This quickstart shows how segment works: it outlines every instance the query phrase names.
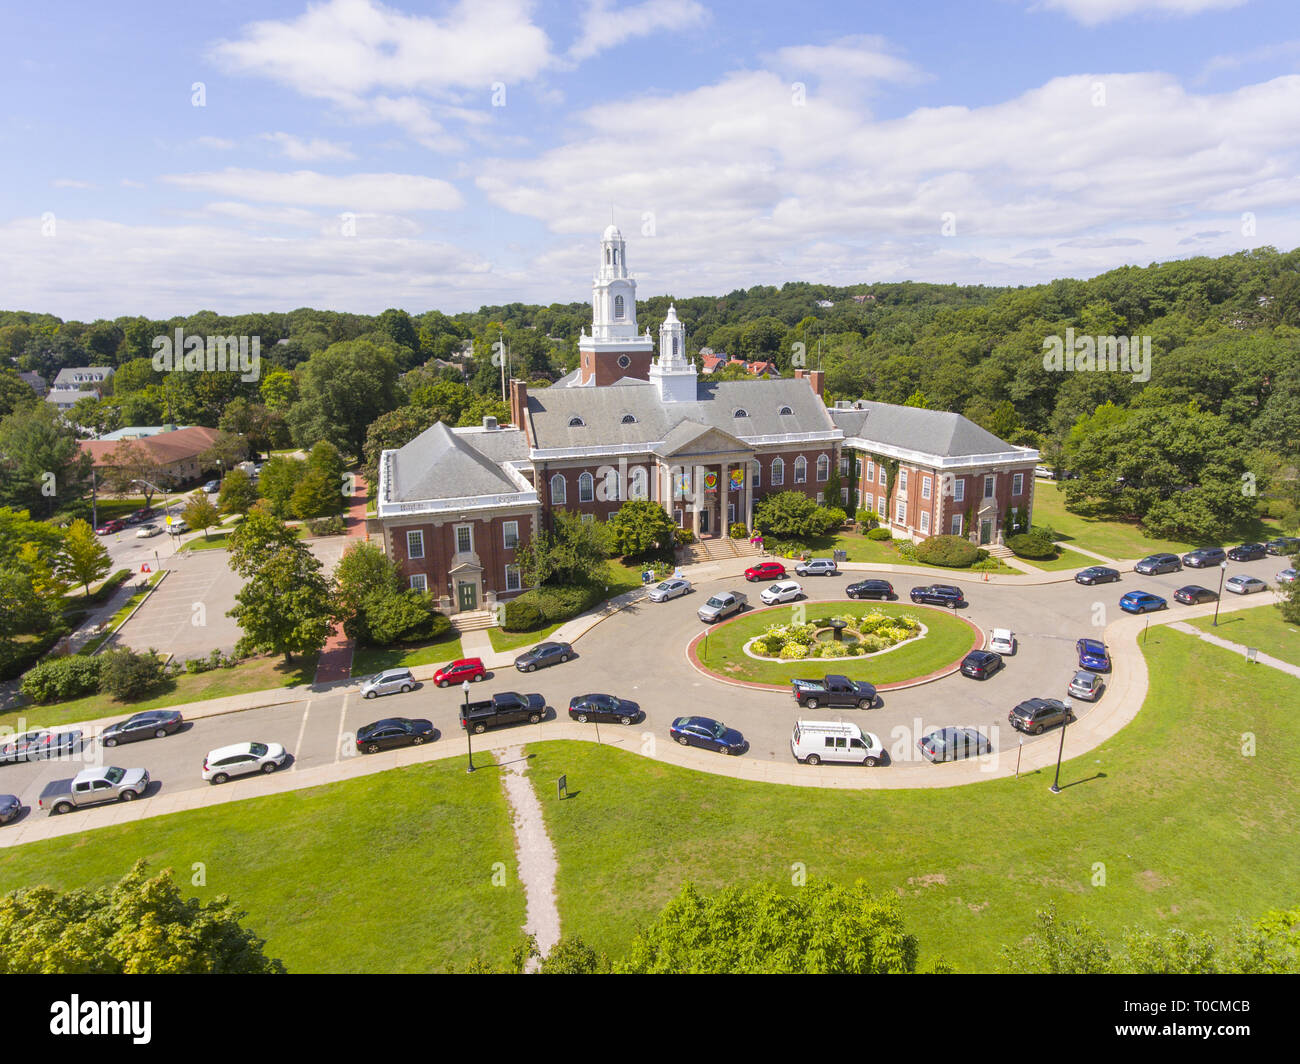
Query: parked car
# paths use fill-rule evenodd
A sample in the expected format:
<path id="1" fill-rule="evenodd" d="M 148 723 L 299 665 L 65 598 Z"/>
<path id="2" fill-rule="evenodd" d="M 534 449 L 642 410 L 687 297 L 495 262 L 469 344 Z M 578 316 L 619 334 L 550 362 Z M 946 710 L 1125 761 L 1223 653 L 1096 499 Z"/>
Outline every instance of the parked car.
<path id="1" fill-rule="evenodd" d="M 1227 558 L 1232 561 L 1241 562 L 1259 560 L 1266 557 L 1267 551 L 1264 543 L 1248 543 L 1231 548 L 1227 553 Z"/>
<path id="2" fill-rule="evenodd" d="M 477 682 L 486 679 L 486 671 L 481 658 L 476 657 L 455 660 L 443 666 L 435 672 L 433 679 L 434 684 L 440 688 L 445 688 L 453 684 L 459 684 L 466 681 Z"/>
<path id="3" fill-rule="evenodd" d="M 268 774 L 273 773 L 287 761 L 288 755 L 283 746 L 277 743 L 242 742 L 211 750 L 205 759 L 201 772 L 202 778 L 214 785 L 222 784 L 234 776 L 253 774 L 260 772 Z"/>
<path id="4" fill-rule="evenodd" d="M 796 565 L 796 575 L 805 576 L 814 575 L 829 576 L 838 574 L 837 563 L 831 559 L 811 559 Z"/>
<path id="5" fill-rule="evenodd" d="M 1089 585 L 1111 582 L 1118 582 L 1120 578 L 1120 573 L 1112 568 L 1101 566 L 1092 566 L 1082 570 L 1075 575 L 1075 581 L 1080 584 Z"/>
<path id="6" fill-rule="evenodd" d="M 962 659 L 960 669 L 962 675 L 972 678 L 984 680 L 1003 667 L 1004 663 L 1000 654 L 987 650 L 973 650 Z"/>
<path id="7" fill-rule="evenodd" d="M 727 754 L 741 754 L 747 745 L 741 733 L 711 718 L 698 716 L 677 717 L 671 724 L 669 730 L 670 736 L 679 744 L 699 747 Z"/>
<path id="8" fill-rule="evenodd" d="M 738 613 L 744 609 L 747 603 L 747 598 L 744 593 L 727 591 L 717 593 L 709 598 L 697 611 L 697 615 L 700 620 L 710 624 L 715 623 L 733 614 Z"/>
<path id="9" fill-rule="evenodd" d="M 461 728 L 480 734 L 489 727 L 526 722 L 535 724 L 541 722 L 546 712 L 545 698 L 538 693 L 522 694 L 514 692 L 502 692 L 482 701 L 470 703 L 461 710 Z"/>
<path id="10" fill-rule="evenodd" d="M 128 516 L 128 522 L 134 524 L 146 520 L 155 516 L 157 512 L 155 508 L 149 506 L 139 508 Z"/>
<path id="11" fill-rule="evenodd" d="M 1167 604 L 1166 600 L 1154 594 L 1143 591 L 1136 591 L 1125 594 L 1119 601 L 1120 608 L 1126 612 L 1138 614 L 1167 609 Z"/>
<path id="12" fill-rule="evenodd" d="M 1275 577 L 1279 585 L 1291 584 L 1296 578 L 1297 570 L 1293 568 L 1286 568 L 1278 572 Z"/>
<path id="13" fill-rule="evenodd" d="M 854 707 L 865 710 L 874 707 L 878 697 L 876 686 L 866 681 L 854 681 L 842 675 L 827 675 L 820 679 L 791 679 L 793 698 L 802 707 L 813 709 L 823 706 L 834 708 L 847 708 Z"/>
<path id="14" fill-rule="evenodd" d="M 915 603 L 926 603 L 945 606 L 954 610 L 964 603 L 964 595 L 960 589 L 952 585 L 936 584 L 913 588 L 910 593 L 911 601 Z"/>
<path id="15" fill-rule="evenodd" d="M 1088 638 L 1081 638 L 1076 643 L 1079 667 L 1097 672 L 1109 672 L 1111 668 L 1111 663 L 1106 646 L 1099 640 Z"/>
<path id="16" fill-rule="evenodd" d="M 866 579 L 848 585 L 845 592 L 846 596 L 851 599 L 867 599 L 872 598 L 884 600 L 891 600 L 896 596 L 893 587 L 888 581 L 880 579 Z"/>
<path id="17" fill-rule="evenodd" d="M 1259 578 L 1242 574 L 1238 574 L 1229 578 L 1224 586 L 1226 590 L 1235 594 L 1248 594 L 1262 592 L 1267 590 L 1267 584 Z"/>
<path id="18" fill-rule="evenodd" d="M 1096 673 L 1084 670 L 1080 670 L 1075 673 L 1067 688 L 1069 694 L 1086 701 L 1095 701 L 1099 696 L 1104 685 L 1103 678 Z"/>
<path id="19" fill-rule="evenodd" d="M 96 534 L 102 536 L 117 533 L 123 531 L 126 526 L 124 521 L 120 519 L 112 519 L 107 521 L 96 529 Z"/>
<path id="20" fill-rule="evenodd" d="M 420 745 L 433 739 L 434 728 L 430 720 L 403 718 L 384 718 L 357 729 L 355 742 L 358 752 L 375 753 L 381 750 L 413 745 Z"/>
<path id="21" fill-rule="evenodd" d="M 564 642 L 544 642 L 518 656 L 514 662 L 514 667 L 520 672 L 531 672 L 540 667 L 546 667 L 568 661 L 573 655 L 571 645 Z"/>
<path id="22" fill-rule="evenodd" d="M 638 703 L 607 694 L 598 693 L 576 696 L 570 700 L 568 712 L 570 717 L 579 723 L 585 723 L 589 720 L 596 721 L 616 721 L 624 725 L 631 725 L 641 717 L 641 710 Z"/>
<path id="23" fill-rule="evenodd" d="M 657 602 L 663 602 L 689 593 L 692 589 L 691 583 L 685 579 L 673 578 L 662 582 L 650 589 L 647 596 L 650 601 Z"/>
<path id="24" fill-rule="evenodd" d="M 1034 472 L 1034 477 L 1043 479 L 1054 480 L 1055 478 L 1054 471 L 1049 467 L 1040 465 L 1035 467 Z"/>
<path id="25" fill-rule="evenodd" d="M 1225 552 L 1223 548 L 1217 547 L 1207 547 L 1198 549 L 1183 555 L 1181 561 L 1184 566 L 1194 568 L 1202 568 L 1220 564 L 1225 558 Z"/>
<path id="26" fill-rule="evenodd" d="M 886 759 L 885 751 L 879 738 L 874 734 L 862 731 L 856 724 L 841 722 L 811 721 L 798 720 L 794 726 L 791 739 L 791 752 L 797 761 L 815 766 L 823 761 L 853 763 L 875 768 Z"/>
<path id="27" fill-rule="evenodd" d="M 156 524 L 151 522 L 140 526 L 135 533 L 135 537 L 143 539 L 150 538 L 162 534 L 162 528 Z"/>
<path id="28" fill-rule="evenodd" d="M 100 737 L 101 744 L 106 747 L 113 747 L 120 744 L 151 738 L 162 738 L 178 731 L 183 725 L 184 719 L 181 713 L 174 710 L 161 709 L 138 713 L 124 720 L 113 724 L 104 729 Z"/>
<path id="29" fill-rule="evenodd" d="M 1280 536 L 1265 542 L 1266 552 L 1271 555 L 1288 556 L 1300 553 L 1300 538 L 1284 536 Z"/>
<path id="30" fill-rule="evenodd" d="M 992 752 L 992 744 L 983 734 L 974 729 L 961 727 L 949 727 L 940 729 L 923 736 L 917 743 L 923 757 L 931 762 L 952 761 L 975 756 L 980 756 Z"/>
<path id="31" fill-rule="evenodd" d="M 800 584 L 793 581 L 780 581 L 765 588 L 760 594 L 760 599 L 766 604 L 770 605 L 799 600 L 804 594 Z"/>
<path id="32" fill-rule="evenodd" d="M 205 494 L 216 494 L 220 489 L 220 482 L 217 480 L 210 480 L 204 484 L 202 489 Z"/>
<path id="33" fill-rule="evenodd" d="M 757 564 L 748 568 L 744 572 L 745 578 L 749 581 L 780 579 L 786 577 L 786 569 L 781 563 L 769 561 Z"/>
<path id="34" fill-rule="evenodd" d="M 10 794 L 0 795 L 0 824 L 8 824 L 18 816 L 22 808 L 22 803 L 17 796 Z"/>
<path id="35" fill-rule="evenodd" d="M 114 766 L 99 766 L 85 769 L 72 778 L 52 781 L 42 791 L 38 799 L 38 806 L 52 815 L 67 813 L 77 808 L 112 800 L 131 801 L 145 794 L 150 783 L 149 773 L 142 768 L 125 769 Z"/>
<path id="36" fill-rule="evenodd" d="M 171 535 L 180 535 L 190 531 L 188 524 L 183 518 L 173 517 L 168 528 Z"/>
<path id="37" fill-rule="evenodd" d="M 1014 729 L 1036 735 L 1042 733 L 1046 728 L 1072 722 L 1076 719 L 1073 711 L 1060 700 L 1048 698 L 1030 698 L 1014 706 L 1008 716 L 1009 722 Z"/>
<path id="38" fill-rule="evenodd" d="M 1156 575 L 1165 573 L 1181 571 L 1182 567 L 1181 559 L 1176 555 L 1165 553 L 1159 553 L 1147 557 L 1139 561 L 1134 568 L 1135 572 L 1142 575 Z"/>
<path id="39" fill-rule="evenodd" d="M 394 668 L 376 674 L 366 679 L 361 686 L 361 694 L 368 699 L 395 693 L 407 693 L 417 685 L 410 668 Z"/>
<path id="40" fill-rule="evenodd" d="M 1177 589 L 1173 595 L 1174 599 L 1180 603 L 1190 605 L 1212 602 L 1218 599 L 1218 593 L 1198 585 L 1186 585 Z"/>
<path id="41" fill-rule="evenodd" d="M 996 628 L 992 630 L 988 649 L 1001 655 L 1007 656 L 1014 655 L 1017 646 L 1015 635 L 1011 630 L 1003 628 Z"/>
<path id="42" fill-rule="evenodd" d="M 0 739 L 0 763 L 12 763 L 51 759 L 61 757 L 69 757 L 82 748 L 83 732 L 75 729 L 57 732 L 44 728 L 37 728 Z"/>

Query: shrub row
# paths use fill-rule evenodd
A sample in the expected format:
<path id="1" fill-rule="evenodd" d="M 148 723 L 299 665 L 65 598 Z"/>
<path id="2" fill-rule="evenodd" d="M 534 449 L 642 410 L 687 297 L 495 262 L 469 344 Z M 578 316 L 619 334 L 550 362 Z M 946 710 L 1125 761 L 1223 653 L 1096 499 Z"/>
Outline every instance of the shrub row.
<path id="1" fill-rule="evenodd" d="M 501 623 L 503 630 L 513 632 L 524 632 L 566 621 L 593 607 L 605 598 L 605 589 L 600 584 L 581 585 L 544 586 L 530 590 L 506 603 Z"/>
<path id="2" fill-rule="evenodd" d="M 118 648 L 99 656 L 76 654 L 41 662 L 27 673 L 21 685 L 22 692 L 38 703 L 60 702 L 97 693 L 109 694 L 120 700 L 141 697 L 157 687 L 166 677 L 164 661 L 153 651 L 137 653 L 127 648 Z"/>
<path id="3" fill-rule="evenodd" d="M 915 559 L 925 563 L 955 568 L 966 568 L 977 560 L 978 548 L 968 540 L 963 537 L 951 535 L 930 536 L 915 546 Z"/>

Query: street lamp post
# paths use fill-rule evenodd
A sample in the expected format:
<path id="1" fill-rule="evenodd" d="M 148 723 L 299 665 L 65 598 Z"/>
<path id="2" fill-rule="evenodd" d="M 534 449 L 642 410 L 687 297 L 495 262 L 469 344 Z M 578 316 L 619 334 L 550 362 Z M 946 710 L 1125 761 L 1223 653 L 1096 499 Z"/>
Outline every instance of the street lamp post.
<path id="1" fill-rule="evenodd" d="M 1068 699 L 1064 702 L 1065 710 L 1065 715 L 1062 722 L 1056 769 L 1054 782 L 1050 789 L 1051 793 L 1056 794 L 1062 793 L 1059 784 L 1059 779 L 1065 732 L 1072 715 L 1072 705 Z"/>
<path id="2" fill-rule="evenodd" d="M 1216 599 L 1216 603 L 1214 617 L 1212 625 L 1217 627 L 1217 621 L 1222 593 L 1223 593 L 1224 580 L 1228 564 L 1225 559 L 1220 565 L 1220 577 L 1219 594 Z"/>
<path id="3" fill-rule="evenodd" d="M 464 696 L 464 718 L 467 741 L 468 761 L 467 774 L 472 773 L 475 769 L 472 758 L 472 730 L 468 714 L 470 687 L 469 680 L 464 680 L 461 685 Z"/>

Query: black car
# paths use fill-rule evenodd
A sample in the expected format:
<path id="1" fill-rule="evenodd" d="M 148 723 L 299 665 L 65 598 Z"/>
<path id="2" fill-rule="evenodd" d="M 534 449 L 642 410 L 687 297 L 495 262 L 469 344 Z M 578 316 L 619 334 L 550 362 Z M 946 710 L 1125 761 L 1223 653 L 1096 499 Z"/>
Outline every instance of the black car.
<path id="1" fill-rule="evenodd" d="M 1001 655 L 995 652 L 984 650 L 973 650 L 962 659 L 960 670 L 962 675 L 981 680 L 986 679 L 1003 666 L 1004 661 Z"/>
<path id="2" fill-rule="evenodd" d="M 1144 575 L 1150 575 L 1181 571 L 1182 567 L 1182 562 L 1178 556 L 1166 553 L 1161 553 L 1149 556 L 1139 561 L 1134 568 L 1135 572 Z"/>
<path id="3" fill-rule="evenodd" d="M 411 745 L 420 745 L 433 738 L 433 725 L 428 719 L 388 718 L 364 726 L 357 731 L 356 746 L 358 750 L 367 753 L 374 753 L 382 750 Z"/>
<path id="4" fill-rule="evenodd" d="M 1265 546 L 1267 553 L 1271 555 L 1290 556 L 1300 552 L 1300 538 L 1281 536 L 1268 541 Z"/>
<path id="5" fill-rule="evenodd" d="M 589 721 L 615 721 L 627 726 L 639 719 L 641 712 L 638 703 L 607 694 L 593 693 L 575 697 L 571 699 L 568 712 L 571 718 L 581 724 Z"/>
<path id="6" fill-rule="evenodd" d="M 693 716 L 676 718 L 670 726 L 670 736 L 681 745 L 695 746 L 728 754 L 741 754 L 747 745 L 741 733 L 724 725 L 720 722 L 706 717 Z"/>
<path id="7" fill-rule="evenodd" d="M 911 589 L 910 595 L 911 601 L 915 603 L 925 603 L 946 606 L 953 610 L 964 603 L 964 596 L 960 589 L 951 585 L 934 584 Z"/>
<path id="8" fill-rule="evenodd" d="M 1120 573 L 1112 568 L 1101 566 L 1092 566 L 1080 571 L 1075 577 L 1075 581 L 1080 584 L 1089 585 L 1111 582 L 1118 582 L 1120 578 Z"/>
<path id="9" fill-rule="evenodd" d="M 1182 562 L 1184 566 L 1192 568 L 1202 568 L 1220 564 L 1225 560 L 1225 551 L 1219 547 L 1209 547 L 1195 550 L 1182 556 Z"/>
<path id="10" fill-rule="evenodd" d="M 21 811 L 22 807 L 21 801 L 17 796 L 10 794 L 0 795 L 0 824 L 7 824 L 16 818 Z"/>
<path id="11" fill-rule="evenodd" d="M 1187 585 L 1177 589 L 1173 594 L 1174 599 L 1181 603 L 1191 605 L 1213 602 L 1219 597 L 1216 592 L 1198 585 Z"/>
<path id="12" fill-rule="evenodd" d="M 1229 560 L 1240 562 L 1257 560 L 1265 558 L 1267 554 L 1266 546 L 1261 543 L 1251 543 L 1237 546 L 1226 552 Z"/>
<path id="13" fill-rule="evenodd" d="M 1076 720 L 1072 710 L 1059 700 L 1048 698 L 1030 698 L 1016 705 L 1009 713 L 1008 720 L 1014 729 L 1037 735 L 1041 733 L 1047 728 Z"/>
<path id="14" fill-rule="evenodd" d="M 921 738 L 917 744 L 924 758 L 932 762 L 957 760 L 969 757 L 980 756 L 992 752 L 992 744 L 982 733 L 970 728 L 947 727 L 937 730 Z"/>
<path id="15" fill-rule="evenodd" d="M 151 738 L 161 738 L 174 733 L 182 727 L 184 720 L 181 713 L 173 710 L 155 710 L 139 713 L 127 719 L 108 726 L 101 735 L 101 742 L 106 747 L 112 747 L 124 743 Z"/>
<path id="16" fill-rule="evenodd" d="M 545 667 L 568 661 L 574 655 L 571 646 L 567 643 L 548 642 L 542 643 L 516 658 L 514 662 L 514 667 L 521 672 L 531 672 L 540 667 Z"/>
<path id="17" fill-rule="evenodd" d="M 849 599 L 865 599 L 874 598 L 884 600 L 891 600 L 896 596 L 893 587 L 888 581 L 878 579 L 867 579 L 849 585 L 844 592 Z"/>

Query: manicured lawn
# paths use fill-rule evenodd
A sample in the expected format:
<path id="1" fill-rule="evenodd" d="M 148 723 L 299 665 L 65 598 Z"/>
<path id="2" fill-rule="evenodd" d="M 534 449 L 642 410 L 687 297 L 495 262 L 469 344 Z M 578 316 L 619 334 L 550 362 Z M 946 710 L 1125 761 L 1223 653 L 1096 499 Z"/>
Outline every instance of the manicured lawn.
<path id="1" fill-rule="evenodd" d="M 1083 569 L 1093 565 L 1102 564 L 1096 559 L 1091 557 L 1063 547 L 1055 559 L 1043 559 L 1017 558 L 1018 561 L 1033 567 L 1049 571 L 1076 570 Z"/>
<path id="2" fill-rule="evenodd" d="M 453 631 L 450 637 L 427 643 L 396 647 L 359 647 L 354 652 L 351 673 L 356 678 L 392 668 L 444 663 L 464 657 L 460 636 Z"/>
<path id="3" fill-rule="evenodd" d="M 557 889 L 563 929 L 615 957 L 623 954 L 638 924 L 650 920 L 686 880 L 708 890 L 763 881 L 791 890 L 792 865 L 803 863 L 809 876 L 849 883 L 860 877 L 876 891 L 898 898 L 909 930 L 919 937 L 924 964 L 940 955 L 962 971 L 1001 971 L 1000 945 L 1020 940 L 1033 929 L 1034 913 L 1054 901 L 1064 918 L 1086 918 L 1113 934 L 1126 925 L 1175 926 L 1221 934 L 1238 918 L 1294 905 L 1300 872 L 1300 760 L 1293 755 L 1300 741 L 1300 681 L 1162 627 L 1153 627 L 1145 650 L 1153 685 L 1141 714 L 1116 737 L 1062 767 L 1063 794 L 1050 794 L 1051 771 L 949 789 L 845 792 L 782 787 L 698 774 L 604 746 L 551 743 L 529 744 L 531 770 L 559 859 Z M 562 773 L 576 797 L 556 802 L 552 781 Z M 1254 756 L 1242 756 L 1243 733 L 1254 736 Z"/>
<path id="4" fill-rule="evenodd" d="M 153 871 L 170 866 L 184 895 L 205 900 L 227 893 L 246 914 L 242 922 L 266 939 L 266 953 L 282 960 L 289 972 L 423 973 L 462 969 L 477 958 L 501 966 L 520 939 L 525 912 L 508 812 L 496 769 L 467 774 L 461 760 L 400 768 L 326 786 L 164 816 L 0 851 L 0 891 L 44 883 L 60 888 L 95 887 L 118 879 L 137 857 L 147 858 Z M 493 864 L 505 865 L 505 886 L 493 886 Z M 202 862 L 206 886 L 192 886 L 195 862 Z"/>
<path id="5" fill-rule="evenodd" d="M 497 627 L 488 630 L 489 637 L 494 650 L 500 652 L 513 650 L 532 645 L 546 639 L 560 627 L 562 622 L 558 622 L 530 632 L 507 632 Z"/>
<path id="6" fill-rule="evenodd" d="M 969 568 L 963 569 L 941 566 L 903 557 L 891 541 L 875 541 L 858 532 L 842 532 L 832 536 L 810 537 L 805 540 L 806 548 L 813 557 L 832 557 L 833 550 L 845 550 L 847 561 L 877 565 L 909 565 L 932 569 L 937 573 L 948 572 L 972 572 Z M 1010 574 L 1020 572 L 996 559 L 988 559 L 997 563 L 997 568 L 986 571 Z M 792 571 L 798 560 L 781 558 L 773 555 L 776 560 L 780 560 Z"/>
<path id="7" fill-rule="evenodd" d="M 1285 621 L 1277 607 L 1271 604 L 1220 614 L 1217 627 L 1212 624 L 1213 616 L 1190 619 L 1188 623 L 1204 631 L 1243 645 L 1257 648 L 1264 653 L 1296 665 L 1300 665 L 1300 626 Z"/>
<path id="8" fill-rule="evenodd" d="M 726 678 L 784 685 L 793 677 L 813 677 L 831 673 L 882 684 L 923 676 L 960 660 L 973 646 L 977 635 L 968 624 L 952 616 L 950 611 L 904 603 L 841 600 L 829 602 L 803 602 L 751 610 L 727 622 L 695 646 L 702 664 Z M 781 662 L 759 661 L 743 653 L 744 644 L 773 624 L 792 623 L 792 607 L 802 607 L 807 623 L 823 616 L 880 612 L 892 616 L 907 615 L 917 618 L 928 630 L 925 636 L 863 659 L 816 659 Z"/>
<path id="9" fill-rule="evenodd" d="M 30 705 L 11 713 L 0 715 L 0 725 L 14 726 L 20 718 L 28 727 L 53 725 L 121 714 L 126 715 L 151 709 L 263 690 L 310 684 L 314 679 L 317 655 L 300 656 L 287 666 L 281 658 L 256 657 L 229 668 L 221 668 L 197 674 L 182 673 L 169 679 L 156 696 L 124 704 L 106 695 L 93 695 L 70 701 L 45 705 Z"/>

